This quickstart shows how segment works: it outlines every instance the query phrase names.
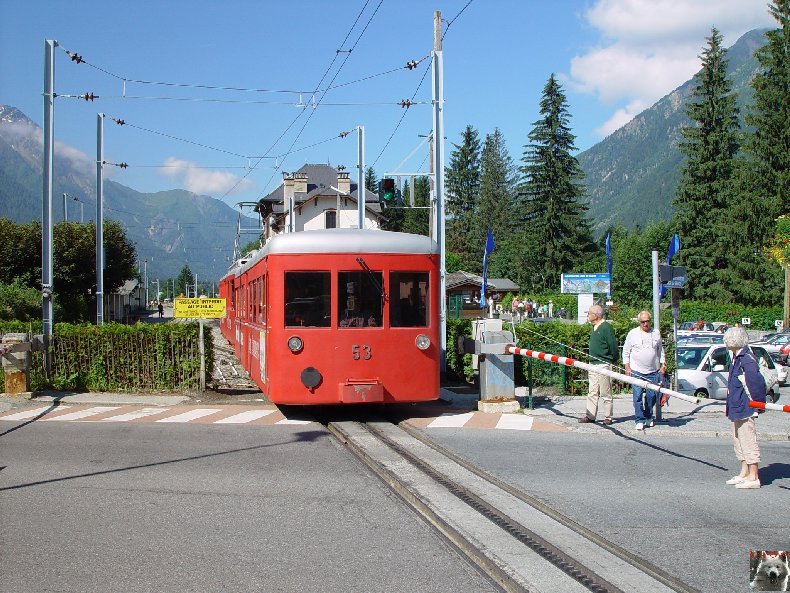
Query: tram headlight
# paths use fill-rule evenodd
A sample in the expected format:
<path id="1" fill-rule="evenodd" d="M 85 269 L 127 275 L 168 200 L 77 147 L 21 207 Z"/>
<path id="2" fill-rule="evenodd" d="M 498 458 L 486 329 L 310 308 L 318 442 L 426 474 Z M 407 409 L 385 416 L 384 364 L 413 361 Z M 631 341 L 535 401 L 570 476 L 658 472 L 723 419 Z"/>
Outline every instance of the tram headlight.
<path id="1" fill-rule="evenodd" d="M 425 350 L 429 347 L 431 343 L 429 337 L 423 334 L 421 334 L 416 337 L 415 342 L 417 348 L 421 350 Z"/>
<path id="2" fill-rule="evenodd" d="M 288 340 L 287 344 L 290 351 L 294 353 L 300 352 L 303 348 L 303 341 L 300 337 L 296 336 L 291 336 Z"/>

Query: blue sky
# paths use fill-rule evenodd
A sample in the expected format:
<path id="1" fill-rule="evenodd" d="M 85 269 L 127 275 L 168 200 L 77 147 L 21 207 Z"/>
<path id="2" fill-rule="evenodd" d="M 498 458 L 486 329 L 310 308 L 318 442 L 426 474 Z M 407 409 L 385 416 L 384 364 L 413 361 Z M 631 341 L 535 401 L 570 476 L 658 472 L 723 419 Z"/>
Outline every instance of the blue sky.
<path id="1" fill-rule="evenodd" d="M 443 0 L 354 0 L 283 2 L 260 1 L 72 2 L 0 0 L 0 103 L 17 107 L 41 126 L 44 39 L 56 39 L 56 148 L 90 170 L 96 151 L 96 113 L 130 123 L 123 128 L 108 120 L 105 125 L 105 160 L 130 164 L 127 170 L 108 169 L 112 179 L 143 192 L 182 188 L 223 199 L 228 205 L 257 199 L 278 185 L 284 171 L 293 171 L 306 162 L 347 166 L 356 178 L 357 143 L 355 133 L 341 139 L 339 133 L 366 126 L 366 163 L 379 173 L 428 171 L 426 145 L 404 162 L 431 129 L 431 71 L 418 89 L 433 42 L 433 12 L 439 9 L 444 20 L 446 160 L 467 123 L 484 135 L 500 127 L 513 159 L 520 160 L 548 76 L 555 72 L 566 90 L 578 150 L 587 149 L 695 74 L 705 39 L 715 24 L 730 46 L 743 33 L 756 27 L 775 27 L 764 0 L 555 0 Z M 396 129 L 404 110 L 396 103 L 413 97 L 423 103 L 412 106 Z M 88 92 L 103 97 L 93 102 L 69 97 Z M 78 53 L 88 64 L 74 64 L 64 50 Z M 414 71 L 403 67 L 408 61 L 425 58 Z M 296 106 L 313 98 L 320 103 L 316 109 Z M 199 85 L 245 89 L 237 91 L 195 88 Z M 154 85 L 151 81 L 194 86 Z"/>

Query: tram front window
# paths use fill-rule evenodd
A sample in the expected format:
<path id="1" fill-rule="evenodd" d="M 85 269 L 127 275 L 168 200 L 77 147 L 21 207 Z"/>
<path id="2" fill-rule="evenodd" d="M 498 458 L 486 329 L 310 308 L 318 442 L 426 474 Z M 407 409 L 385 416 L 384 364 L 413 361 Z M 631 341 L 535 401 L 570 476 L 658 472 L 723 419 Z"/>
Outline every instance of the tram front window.
<path id="1" fill-rule="evenodd" d="M 390 289 L 391 293 L 390 306 L 390 326 L 395 327 L 424 327 L 428 325 L 428 284 L 429 274 L 425 272 L 390 272 Z"/>
<path id="2" fill-rule="evenodd" d="M 382 323 L 382 308 L 383 276 L 381 272 L 367 271 L 354 272 L 338 272 L 338 312 L 339 324 L 340 328 L 355 327 L 379 327 Z"/>
<path id="3" fill-rule="evenodd" d="M 285 327 L 331 327 L 331 281 L 329 272 L 285 272 Z"/>

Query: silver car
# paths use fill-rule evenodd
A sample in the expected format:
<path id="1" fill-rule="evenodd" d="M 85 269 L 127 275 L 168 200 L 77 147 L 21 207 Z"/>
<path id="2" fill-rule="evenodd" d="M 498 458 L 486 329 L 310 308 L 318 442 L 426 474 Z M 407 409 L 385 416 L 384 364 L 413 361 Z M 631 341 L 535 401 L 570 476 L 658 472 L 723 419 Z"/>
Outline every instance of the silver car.
<path id="1" fill-rule="evenodd" d="M 677 363 L 678 391 L 700 397 L 707 397 L 713 399 L 726 399 L 728 374 L 730 363 L 730 356 L 728 350 L 722 345 L 679 345 L 676 350 L 677 354 Z M 759 346 L 750 346 L 760 365 L 768 369 L 768 375 L 773 377 L 767 400 L 775 403 L 779 398 L 778 379 L 776 365 L 766 350 Z"/>

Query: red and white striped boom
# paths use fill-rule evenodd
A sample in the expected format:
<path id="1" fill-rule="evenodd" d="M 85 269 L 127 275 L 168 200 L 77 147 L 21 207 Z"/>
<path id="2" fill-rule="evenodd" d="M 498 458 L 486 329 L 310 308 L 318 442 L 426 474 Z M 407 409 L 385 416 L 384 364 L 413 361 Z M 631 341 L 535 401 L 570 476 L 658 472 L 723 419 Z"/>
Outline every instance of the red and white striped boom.
<path id="1" fill-rule="evenodd" d="M 602 368 L 605 365 L 593 365 L 581 362 L 575 359 L 509 345 L 505 349 L 505 353 L 520 355 L 585 370 L 589 372 L 605 375 L 618 380 L 678 398 L 696 404 L 700 401 L 698 398 L 672 390 L 650 382 L 621 373 Z"/>
<path id="2" fill-rule="evenodd" d="M 769 410 L 781 411 L 790 413 L 790 405 L 784 405 L 752 401 L 748 403 L 750 407 L 758 409 Z"/>

